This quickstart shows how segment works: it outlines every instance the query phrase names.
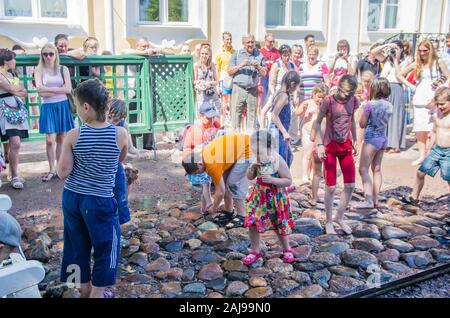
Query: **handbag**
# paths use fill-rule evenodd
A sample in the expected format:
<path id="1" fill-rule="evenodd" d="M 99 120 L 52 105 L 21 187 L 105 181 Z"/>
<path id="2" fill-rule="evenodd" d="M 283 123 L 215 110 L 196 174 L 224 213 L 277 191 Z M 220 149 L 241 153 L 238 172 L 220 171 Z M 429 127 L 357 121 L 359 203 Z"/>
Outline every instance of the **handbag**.
<path id="1" fill-rule="evenodd" d="M 68 100 L 69 106 L 70 104 L 70 109 L 72 113 L 76 114 L 76 106 L 74 102 L 74 99 L 72 93 L 68 94 L 66 94 Z M 63 68 L 61 65 L 60 70 L 60 71 L 63 81 L 64 84 L 62 85 L 65 85 L 65 80 L 63 72 Z"/>
<path id="2" fill-rule="evenodd" d="M 5 100 L 4 97 L 1 101 L 1 106 L 3 113 L 3 115 L 8 123 L 12 125 L 20 125 L 25 122 L 28 116 L 27 110 L 22 100 L 16 96 L 13 96 L 15 101 L 16 101 L 17 106 L 13 106 L 8 104 Z"/>

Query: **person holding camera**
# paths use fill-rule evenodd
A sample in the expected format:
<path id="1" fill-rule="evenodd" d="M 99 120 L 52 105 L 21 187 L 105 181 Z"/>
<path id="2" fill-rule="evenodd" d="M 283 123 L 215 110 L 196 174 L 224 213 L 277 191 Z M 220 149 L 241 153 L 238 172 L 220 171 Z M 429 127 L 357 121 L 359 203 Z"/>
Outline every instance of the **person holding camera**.
<path id="1" fill-rule="evenodd" d="M 232 100 L 231 104 L 232 110 L 232 127 L 237 131 L 241 129 L 242 117 L 244 105 L 247 107 L 247 123 L 246 128 L 252 129 L 256 128 L 257 122 L 258 92 L 258 86 L 259 78 L 266 76 L 267 73 L 263 55 L 255 48 L 255 39 L 252 34 L 248 34 L 243 39 L 243 43 L 244 49 L 237 51 L 232 56 L 228 70 L 228 74 L 233 77 L 233 81 Z"/>
<path id="2" fill-rule="evenodd" d="M 388 80 L 390 84 L 391 93 L 387 100 L 393 105 L 393 111 L 388 123 L 387 130 L 387 136 L 388 140 L 387 145 L 388 153 L 397 153 L 406 147 L 406 108 L 405 104 L 403 84 L 414 89 L 413 85 L 406 81 L 406 80 L 402 75 L 400 70 L 405 66 L 404 57 L 404 48 L 402 42 L 399 40 L 395 40 L 390 43 L 378 47 L 374 50 L 372 52 L 378 60 L 384 63 L 384 66 L 380 76 Z"/>
<path id="3" fill-rule="evenodd" d="M 354 75 L 356 71 L 356 60 L 351 58 L 350 53 L 350 46 L 347 40 L 340 40 L 337 44 L 337 53 L 331 63 L 329 68 L 329 72 L 331 76 L 330 87 L 336 87 L 340 79 L 345 75 Z"/>
<path id="4" fill-rule="evenodd" d="M 218 83 L 216 68 L 212 60 L 212 55 L 211 46 L 205 44 L 201 46 L 199 54 L 199 60 L 194 65 L 194 84 L 197 92 L 196 99 L 196 111 L 198 111 L 200 105 L 206 102 L 214 106 L 216 110 L 220 112 L 221 106 L 221 102 L 219 96 L 217 87 Z"/>

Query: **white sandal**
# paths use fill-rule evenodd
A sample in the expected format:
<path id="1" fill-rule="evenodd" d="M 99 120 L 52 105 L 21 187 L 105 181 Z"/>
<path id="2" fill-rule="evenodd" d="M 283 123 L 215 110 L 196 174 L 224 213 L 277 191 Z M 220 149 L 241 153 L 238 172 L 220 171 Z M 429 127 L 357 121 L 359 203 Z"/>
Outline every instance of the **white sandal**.
<path id="1" fill-rule="evenodd" d="M 11 179 L 11 184 L 14 189 L 22 189 L 24 188 L 24 184 L 23 183 L 25 182 L 23 178 L 19 177 L 15 177 Z"/>

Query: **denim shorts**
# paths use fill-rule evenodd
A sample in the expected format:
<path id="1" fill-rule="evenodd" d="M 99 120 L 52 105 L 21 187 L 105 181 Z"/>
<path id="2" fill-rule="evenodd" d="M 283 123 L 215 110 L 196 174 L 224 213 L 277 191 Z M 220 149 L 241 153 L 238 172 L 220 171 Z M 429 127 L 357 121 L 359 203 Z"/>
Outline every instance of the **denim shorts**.
<path id="1" fill-rule="evenodd" d="M 207 173 L 203 172 L 205 173 L 187 175 L 186 178 L 191 184 L 195 186 L 196 185 L 211 184 L 212 180 L 210 176 Z"/>
<path id="2" fill-rule="evenodd" d="M 421 172 L 433 177 L 436 175 L 439 169 L 441 170 L 441 176 L 444 181 L 450 182 L 450 147 L 443 148 L 438 146 L 439 145 L 434 145 L 427 156 L 422 163 L 419 169 Z"/>

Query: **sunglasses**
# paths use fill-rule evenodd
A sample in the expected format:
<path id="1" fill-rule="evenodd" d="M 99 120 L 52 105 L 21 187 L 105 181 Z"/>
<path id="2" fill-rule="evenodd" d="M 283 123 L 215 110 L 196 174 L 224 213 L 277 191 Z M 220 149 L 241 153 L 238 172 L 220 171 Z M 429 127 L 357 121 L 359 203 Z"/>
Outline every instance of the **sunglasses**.
<path id="1" fill-rule="evenodd" d="M 425 50 L 417 50 L 420 52 L 429 52 L 429 50 L 427 49 Z"/>
<path id="2" fill-rule="evenodd" d="M 45 57 L 52 57 L 56 54 L 53 52 L 46 52 L 41 54 Z"/>

